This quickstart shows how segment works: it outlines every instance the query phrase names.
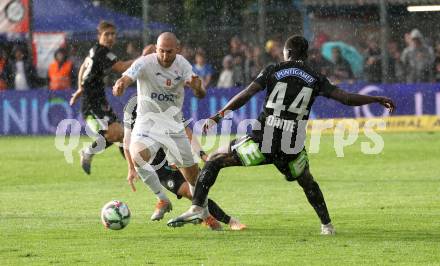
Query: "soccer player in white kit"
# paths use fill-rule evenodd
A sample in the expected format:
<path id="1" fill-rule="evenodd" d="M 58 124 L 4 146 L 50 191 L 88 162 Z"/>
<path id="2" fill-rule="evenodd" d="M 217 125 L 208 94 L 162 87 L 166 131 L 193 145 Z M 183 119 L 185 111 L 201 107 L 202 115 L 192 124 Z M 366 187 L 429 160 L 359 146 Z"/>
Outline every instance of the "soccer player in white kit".
<path id="1" fill-rule="evenodd" d="M 206 94 L 200 79 L 193 73 L 191 64 L 181 55 L 177 55 L 178 47 L 178 42 L 176 37 L 173 33 L 165 32 L 158 37 L 156 47 L 156 53 L 141 57 L 134 62 L 128 70 L 124 72 L 122 77 L 118 79 L 113 87 L 113 94 L 120 97 L 126 88 L 137 80 L 137 119 L 131 135 L 130 153 L 138 174 L 156 195 L 158 199 L 155 210 L 151 218 L 153 220 L 161 220 L 165 213 L 171 211 L 172 207 L 171 203 L 164 191 L 157 176 L 153 174 L 155 169 L 149 164 L 154 158 L 157 151 L 162 147 L 166 152 L 168 161 L 177 166 L 185 178 L 190 184 L 190 189 L 193 193 L 199 170 L 193 158 L 190 142 L 185 133 L 181 108 L 184 100 L 184 86 L 190 87 L 196 97 L 203 98 Z"/>

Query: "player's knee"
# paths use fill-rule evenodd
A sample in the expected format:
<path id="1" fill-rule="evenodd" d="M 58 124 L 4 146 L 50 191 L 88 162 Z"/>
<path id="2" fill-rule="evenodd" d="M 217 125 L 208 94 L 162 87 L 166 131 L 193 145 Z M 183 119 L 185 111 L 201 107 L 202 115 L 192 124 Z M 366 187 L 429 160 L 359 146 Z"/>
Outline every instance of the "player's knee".
<path id="1" fill-rule="evenodd" d="M 177 193 L 178 195 L 186 198 L 190 200 L 192 200 L 192 195 L 189 188 L 188 183 L 183 183 L 179 189 Z"/>
<path id="2" fill-rule="evenodd" d="M 105 134 L 105 137 L 108 141 L 113 142 L 121 142 L 123 138 L 123 131 L 119 123 L 111 123 L 113 124 L 109 125 L 108 129 Z"/>
<path id="3" fill-rule="evenodd" d="M 308 167 L 306 167 L 303 172 L 297 179 L 298 184 L 303 188 L 305 189 L 313 186 L 317 183 L 316 182 L 313 177 Z"/>
<path id="4" fill-rule="evenodd" d="M 144 148 L 143 149 L 137 145 L 130 145 L 130 152 L 132 159 L 136 166 L 140 167 L 149 162 L 151 157 L 151 155 L 148 149 Z"/>
<path id="5" fill-rule="evenodd" d="M 117 134 L 114 132 L 107 130 L 105 134 L 104 135 L 105 139 L 109 142 L 115 142 L 119 141 L 117 139 Z"/>

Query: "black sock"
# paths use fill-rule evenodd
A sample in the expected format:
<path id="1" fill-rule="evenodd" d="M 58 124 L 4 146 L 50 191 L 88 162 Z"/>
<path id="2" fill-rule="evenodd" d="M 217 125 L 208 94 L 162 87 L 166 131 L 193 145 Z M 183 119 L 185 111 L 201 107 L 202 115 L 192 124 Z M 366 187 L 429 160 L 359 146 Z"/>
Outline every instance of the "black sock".
<path id="1" fill-rule="evenodd" d="M 96 148 L 98 147 L 98 143 L 96 140 L 94 141 L 93 142 L 90 147 L 91 147 L 91 148 L 94 152 L 95 154 L 101 151 L 102 150 L 97 150 Z M 113 144 L 113 142 L 109 142 L 105 139 L 104 138 L 105 142 L 105 146 L 103 150 L 107 149 L 109 147 Z"/>
<path id="2" fill-rule="evenodd" d="M 320 219 L 322 224 L 327 224 L 331 222 L 324 198 L 324 197 L 320 189 L 318 184 L 314 181 L 311 182 L 311 183 L 304 187 L 303 188 L 306 196 L 309 202 L 315 210 Z"/>
<path id="3" fill-rule="evenodd" d="M 231 217 L 224 212 L 213 200 L 209 199 L 208 200 L 208 209 L 211 215 L 219 221 L 225 224 L 229 224 Z"/>
<path id="4" fill-rule="evenodd" d="M 124 150 L 123 146 L 120 146 L 118 147 L 121 154 L 124 159 L 126 159 L 125 156 Z"/>
<path id="5" fill-rule="evenodd" d="M 204 205 L 210 188 L 215 182 L 219 172 L 222 166 L 215 160 L 212 161 L 208 161 L 200 173 L 198 180 L 196 184 L 192 202 L 193 205 L 202 206 Z"/>

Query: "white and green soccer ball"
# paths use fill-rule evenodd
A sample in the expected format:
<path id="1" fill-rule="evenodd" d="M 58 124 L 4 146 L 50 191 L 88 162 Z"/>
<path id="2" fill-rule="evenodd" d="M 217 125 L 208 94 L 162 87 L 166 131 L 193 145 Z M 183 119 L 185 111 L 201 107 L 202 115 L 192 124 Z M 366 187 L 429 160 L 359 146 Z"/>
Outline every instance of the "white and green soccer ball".
<path id="1" fill-rule="evenodd" d="M 125 228 L 128 224 L 130 220 L 131 213 L 127 205 L 127 204 L 117 200 L 113 200 L 104 205 L 101 212 L 101 220 L 105 227 L 114 230 L 119 230 Z"/>

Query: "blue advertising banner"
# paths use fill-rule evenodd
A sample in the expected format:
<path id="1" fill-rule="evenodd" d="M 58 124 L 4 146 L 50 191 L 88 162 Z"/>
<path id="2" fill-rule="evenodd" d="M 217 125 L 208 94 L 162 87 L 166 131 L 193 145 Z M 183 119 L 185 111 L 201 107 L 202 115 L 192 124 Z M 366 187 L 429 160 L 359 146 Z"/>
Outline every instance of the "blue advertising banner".
<path id="1" fill-rule="evenodd" d="M 82 118 L 79 112 L 79 103 L 72 107 L 68 104 L 72 91 L 58 92 L 52 92 L 45 90 L 33 90 L 25 92 L 15 91 L 0 92 L 0 135 L 34 135 L 55 134 L 58 123 L 64 119 L 77 119 L 84 125 Z M 382 95 L 392 98 L 398 107 L 393 115 L 440 115 L 440 84 L 427 84 L 405 85 L 401 84 L 371 85 L 353 84 L 355 85 L 341 85 L 342 89 L 352 92 L 371 95 Z M 206 97 L 201 100 L 194 97 L 189 89 L 187 91 L 183 110 L 186 118 L 195 122 L 208 117 L 216 112 L 232 97 L 242 89 L 240 88 L 233 88 L 229 89 L 210 89 Z M 360 107 L 344 106 L 332 100 L 319 97 L 312 108 L 311 119 L 324 118 L 359 117 L 368 117 L 387 116 L 388 114 L 383 107 L 377 104 Z M 265 95 L 264 91 L 258 94 L 246 105 L 234 113 L 231 119 L 232 132 L 236 132 L 238 124 L 248 119 L 253 119 L 257 117 L 260 111 Z M 122 111 L 125 104 L 131 96 L 135 95 L 135 90 L 131 89 L 126 92 L 123 97 L 113 97 L 109 88 L 106 93 L 111 105 L 118 116 L 122 121 Z"/>

